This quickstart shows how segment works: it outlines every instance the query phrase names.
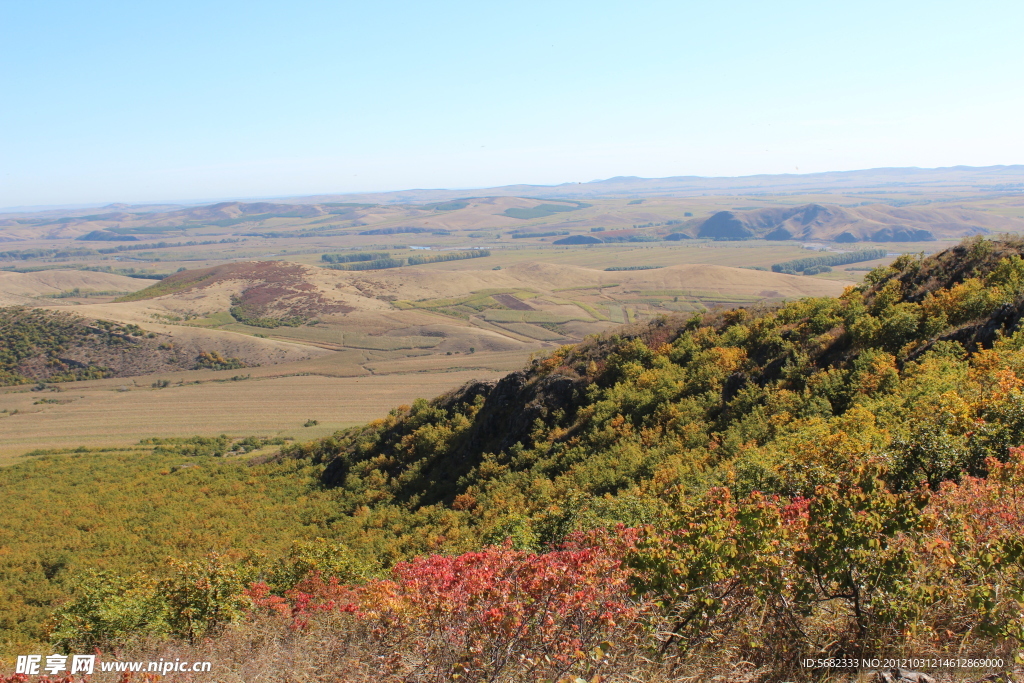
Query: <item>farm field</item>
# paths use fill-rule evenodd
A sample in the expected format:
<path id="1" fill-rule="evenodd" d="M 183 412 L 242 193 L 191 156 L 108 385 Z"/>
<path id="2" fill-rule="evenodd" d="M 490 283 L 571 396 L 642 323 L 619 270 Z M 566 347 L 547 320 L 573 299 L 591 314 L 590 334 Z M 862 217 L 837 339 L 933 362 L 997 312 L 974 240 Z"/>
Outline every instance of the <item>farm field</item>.
<path id="1" fill-rule="evenodd" d="M 482 353 L 463 359 L 463 369 L 452 363 L 385 362 L 376 367 L 381 374 L 372 374 L 350 363 L 337 363 L 333 355 L 316 361 L 279 366 L 215 372 L 199 371 L 131 379 L 108 379 L 50 385 L 51 390 L 33 391 L 27 386 L 8 388 L 0 392 L 0 466 L 18 461 L 18 457 L 37 450 L 130 446 L 149 437 L 214 436 L 224 433 L 233 436 L 289 437 L 301 440 L 325 436 L 333 431 L 379 418 L 398 405 L 411 403 L 415 398 L 431 398 L 471 381 L 495 379 L 525 364 L 526 356 Z M 162 378 L 173 383 L 163 389 L 151 386 Z M 309 419 L 318 421 L 316 426 L 302 427 Z M 295 374 L 275 377 L 285 369 Z"/>

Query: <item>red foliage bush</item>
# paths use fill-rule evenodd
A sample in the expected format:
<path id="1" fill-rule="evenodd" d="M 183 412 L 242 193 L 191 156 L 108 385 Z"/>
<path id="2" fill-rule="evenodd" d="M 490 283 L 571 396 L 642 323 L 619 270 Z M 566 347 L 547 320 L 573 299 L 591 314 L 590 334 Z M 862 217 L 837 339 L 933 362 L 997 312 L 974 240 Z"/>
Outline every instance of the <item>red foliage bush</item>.
<path id="1" fill-rule="evenodd" d="M 458 673 L 465 680 L 491 676 L 511 665 L 559 673 L 588 658 L 597 666 L 610 645 L 593 650 L 623 624 L 634 624 L 642 606 L 631 599 L 627 571 L 621 559 L 636 537 L 634 530 L 620 529 L 618 534 L 596 532 L 575 536 L 563 549 L 542 553 L 513 550 L 510 544 L 455 556 L 432 555 L 396 565 L 388 579 L 373 580 L 362 586 L 346 586 L 313 573 L 283 595 L 274 595 L 265 583 L 252 584 L 247 593 L 257 610 L 290 619 L 293 630 L 308 627 L 315 613 L 346 614 L 355 630 L 361 629 L 379 642 L 399 645 L 424 666 Z"/>

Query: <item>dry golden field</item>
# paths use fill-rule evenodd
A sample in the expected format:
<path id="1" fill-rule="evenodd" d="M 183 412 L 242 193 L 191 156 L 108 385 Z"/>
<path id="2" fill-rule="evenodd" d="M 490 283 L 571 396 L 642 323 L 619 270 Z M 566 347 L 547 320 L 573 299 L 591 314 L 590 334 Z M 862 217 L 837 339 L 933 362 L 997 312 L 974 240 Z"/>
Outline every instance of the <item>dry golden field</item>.
<path id="1" fill-rule="evenodd" d="M 473 380 L 494 379 L 522 366 L 529 355 L 479 353 L 442 361 L 438 358 L 386 361 L 370 365 L 375 374 L 337 354 L 305 362 L 230 371 L 195 371 L 126 379 L 110 379 L 49 385 L 55 390 L 33 391 L 31 385 L 0 389 L 0 417 L 0 464 L 12 463 L 19 456 L 37 449 L 72 449 L 76 447 L 124 447 L 147 437 L 214 436 L 223 433 L 235 436 L 283 436 L 306 440 L 384 416 L 390 409 L 418 398 L 431 398 Z M 166 389 L 151 386 L 162 378 L 172 382 Z M 318 426 L 302 427 L 307 420 L 318 420 Z"/>

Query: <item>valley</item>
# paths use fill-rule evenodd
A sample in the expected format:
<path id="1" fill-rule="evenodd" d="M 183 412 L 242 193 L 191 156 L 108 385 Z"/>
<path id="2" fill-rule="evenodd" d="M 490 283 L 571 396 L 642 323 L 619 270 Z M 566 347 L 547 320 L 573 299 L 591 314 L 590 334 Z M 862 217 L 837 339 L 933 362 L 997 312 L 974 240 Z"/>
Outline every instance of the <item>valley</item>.
<path id="1" fill-rule="evenodd" d="M 215 659 L 238 680 L 283 679 L 291 653 L 313 662 L 348 633 L 348 650 L 323 660 L 324 675 L 377 670 L 383 653 L 398 652 L 387 680 L 444 679 L 458 665 L 470 680 L 524 679 L 524 671 L 641 676 L 660 683 L 682 671 L 695 680 L 806 680 L 793 660 L 799 653 L 928 646 L 941 653 L 1012 656 L 1017 625 L 1011 596 L 979 608 L 978 595 L 1011 595 L 1018 579 L 1021 473 L 1022 331 L 1024 209 L 1015 195 L 950 186 L 922 198 L 825 193 L 790 196 L 495 196 L 396 201 L 229 202 L 204 206 L 112 207 L 3 217 L 0 280 L 0 489 L 10 502 L 0 542 L 0 657 L 34 648 L 119 652 L 141 659 Z M 494 610 L 523 610 L 524 639 L 511 643 Z M 472 648 L 507 648 L 525 659 L 465 659 Z M 435 644 L 452 638 L 456 665 Z"/>
<path id="2" fill-rule="evenodd" d="M 876 195 L 882 204 L 860 195 L 827 194 L 787 196 L 646 196 L 620 199 L 588 195 L 585 201 L 498 196 L 468 197 L 416 204 L 328 201 L 225 203 L 195 207 L 117 205 L 101 210 L 0 215 L 0 306 L 37 308 L 119 326 L 134 326 L 142 332 L 111 352 L 94 340 L 43 360 L 23 359 L 22 377 L 60 390 L 59 403 L 39 403 L 41 394 L 16 385 L 0 390 L 0 420 L 8 434 L 0 446 L 2 460 L 39 449 L 124 446 L 145 437 L 186 433 L 308 437 L 373 419 L 392 407 L 514 370 L 534 356 L 631 323 L 725 307 L 765 305 L 806 296 L 835 296 L 899 253 L 932 252 L 971 234 L 1022 230 L 1024 207 L 1015 210 L 1013 199 L 952 187 L 925 197 Z M 873 249 L 886 256 L 820 270 L 814 275 L 771 273 L 773 266 L 829 255 L 868 253 Z M 574 235 L 600 241 L 575 246 L 556 243 Z M 84 381 L 54 384 L 51 378 L 78 372 Z M 385 259 L 390 268 L 357 259 Z M 316 428 L 301 428 L 310 418 L 320 421 Z M 81 373 L 98 366 L 93 380 Z M 152 388 L 164 382 L 174 390 Z"/>

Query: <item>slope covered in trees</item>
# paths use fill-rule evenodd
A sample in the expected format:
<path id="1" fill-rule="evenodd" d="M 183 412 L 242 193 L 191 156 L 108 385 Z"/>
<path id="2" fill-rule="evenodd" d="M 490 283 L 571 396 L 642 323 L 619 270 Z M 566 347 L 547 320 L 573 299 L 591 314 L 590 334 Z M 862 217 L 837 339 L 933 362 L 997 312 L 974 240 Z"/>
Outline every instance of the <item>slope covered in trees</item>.
<path id="1" fill-rule="evenodd" d="M 307 560 L 276 565 L 185 564 L 157 590 L 157 580 L 135 577 L 138 599 L 99 609 L 120 584 L 108 577 L 69 585 L 72 598 L 56 615 L 55 640 L 78 647 L 125 643 L 125 614 L 137 631 L 180 638 L 177 655 L 200 659 L 216 651 L 242 666 L 275 658 L 282 641 L 295 651 L 321 652 L 343 632 L 347 648 L 323 666 L 368 672 L 388 657 L 387 680 L 520 680 L 571 675 L 703 680 L 745 661 L 747 680 L 807 680 L 824 672 L 801 669 L 802 657 L 856 657 L 906 653 L 996 657 L 1010 664 L 1024 639 L 1024 456 L 1024 331 L 1017 329 L 1024 309 L 1024 244 L 975 239 L 928 259 L 903 256 L 839 298 L 806 299 L 771 308 L 731 310 L 655 321 L 561 350 L 497 382 L 471 384 L 452 394 L 395 409 L 382 420 L 314 442 L 284 447 L 277 458 L 298 461 L 330 492 L 330 508 L 302 518 L 329 540 L 304 546 Z M 239 623 L 213 641 L 204 639 L 233 621 Z"/>
<path id="2" fill-rule="evenodd" d="M 742 489 L 806 495 L 819 482 L 813 466 L 794 466 L 794 458 L 810 458 L 802 440 L 812 445 L 827 433 L 858 433 L 864 452 L 885 452 L 893 486 L 912 488 L 926 478 L 933 485 L 962 471 L 982 473 L 987 456 L 1003 458 L 1016 438 L 1015 427 L 958 430 L 943 422 L 946 410 L 921 410 L 952 390 L 964 402 L 1003 369 L 1012 372 L 1024 335 L 1015 335 L 1024 291 L 1024 264 L 1015 245 L 977 241 L 931 259 L 900 258 L 890 267 L 871 272 L 865 285 L 838 298 L 807 299 L 769 310 L 742 309 L 660 321 L 560 351 L 498 382 L 471 385 L 452 395 L 395 412 L 385 421 L 300 448 L 326 462 L 325 483 L 352 489 L 354 504 L 363 493 L 411 511 L 432 504 L 471 508 L 482 525 L 499 524 L 503 509 L 533 510 L 570 490 L 596 497 L 618 496 L 661 478 L 695 491 L 728 481 Z M 945 464 L 919 462 L 915 446 L 925 434 L 942 435 L 957 458 Z M 989 425 L 1017 419 L 980 395 L 969 413 Z M 984 372 L 971 370 L 984 360 Z"/>

